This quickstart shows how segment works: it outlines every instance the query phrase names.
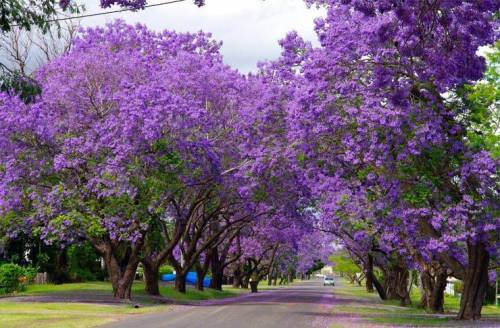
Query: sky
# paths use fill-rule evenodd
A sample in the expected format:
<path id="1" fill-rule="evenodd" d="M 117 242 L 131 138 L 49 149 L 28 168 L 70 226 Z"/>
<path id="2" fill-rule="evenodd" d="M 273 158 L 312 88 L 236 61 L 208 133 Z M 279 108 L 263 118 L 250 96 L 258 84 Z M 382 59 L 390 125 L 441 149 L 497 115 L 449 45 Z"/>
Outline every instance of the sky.
<path id="1" fill-rule="evenodd" d="M 121 18 L 130 23 L 141 23 L 146 25 L 150 28 L 158 31 L 166 29 L 182 32 L 196 32 L 200 30 L 212 33 L 214 38 L 223 42 L 222 52 L 225 62 L 244 73 L 254 71 L 258 61 L 276 59 L 281 52 L 278 42 L 290 31 L 295 30 L 305 39 L 316 45 L 317 40 L 313 27 L 313 19 L 322 15 L 321 11 L 315 8 L 308 9 L 302 0 L 206 0 L 206 6 L 199 8 L 194 5 L 193 1 L 189 0 L 184 2 L 150 8 L 136 12 L 125 12 L 82 19 L 81 24 L 85 26 L 91 26 L 102 25 L 117 18 Z M 84 1 L 87 14 L 105 11 L 98 6 L 99 0 Z M 166 0 L 149 0 L 149 4 L 164 2 Z"/>

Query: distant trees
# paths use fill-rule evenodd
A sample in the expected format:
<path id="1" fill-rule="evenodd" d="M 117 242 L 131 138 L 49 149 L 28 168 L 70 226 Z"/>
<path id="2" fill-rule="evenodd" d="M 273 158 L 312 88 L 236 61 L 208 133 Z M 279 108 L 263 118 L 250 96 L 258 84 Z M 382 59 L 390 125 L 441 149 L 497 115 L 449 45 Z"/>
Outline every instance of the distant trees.
<path id="1" fill-rule="evenodd" d="M 350 283 L 355 283 L 361 284 L 362 280 L 363 280 L 362 271 L 358 265 L 346 254 L 337 254 L 330 257 L 329 260 L 331 261 L 333 270 L 343 275 L 348 279 Z"/>

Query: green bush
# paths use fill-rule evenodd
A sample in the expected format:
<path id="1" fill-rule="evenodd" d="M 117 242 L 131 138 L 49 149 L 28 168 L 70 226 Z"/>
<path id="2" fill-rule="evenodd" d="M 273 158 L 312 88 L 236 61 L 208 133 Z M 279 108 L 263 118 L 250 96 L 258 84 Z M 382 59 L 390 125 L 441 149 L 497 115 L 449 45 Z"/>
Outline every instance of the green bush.
<path id="1" fill-rule="evenodd" d="M 172 266 L 168 265 L 164 265 L 160 267 L 159 271 L 160 277 L 165 274 L 172 274 L 173 272 L 174 271 Z"/>
<path id="2" fill-rule="evenodd" d="M 16 264 L 8 263 L 0 266 L 0 294 L 6 294 L 11 293 L 17 291 L 22 291 L 25 287 L 28 282 L 28 278 L 26 274 L 26 270 L 22 267 Z"/>
<path id="3" fill-rule="evenodd" d="M 453 284 L 453 288 L 455 295 L 464 293 L 463 292 L 464 286 L 462 281 L 455 281 Z"/>
<path id="4" fill-rule="evenodd" d="M 25 267 L 24 270 L 25 273 L 24 274 L 27 280 L 27 283 L 33 283 L 33 282 L 35 279 L 38 272 L 37 268 L 29 266 L 30 267 Z"/>
<path id="5" fill-rule="evenodd" d="M 70 246 L 67 250 L 68 269 L 69 277 L 73 282 L 93 281 L 98 280 L 103 278 L 103 275 L 100 264 L 99 256 L 94 249 L 88 242 L 83 242 L 85 243 Z"/>

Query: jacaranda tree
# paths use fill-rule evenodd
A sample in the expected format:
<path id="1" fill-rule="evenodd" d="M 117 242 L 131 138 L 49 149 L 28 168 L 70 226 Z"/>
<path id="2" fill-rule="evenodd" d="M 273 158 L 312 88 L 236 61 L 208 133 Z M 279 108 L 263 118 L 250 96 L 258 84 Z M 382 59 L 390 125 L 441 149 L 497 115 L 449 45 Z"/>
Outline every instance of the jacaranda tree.
<path id="1" fill-rule="evenodd" d="M 382 194 L 387 200 L 378 204 L 373 220 L 374 227 L 385 234 L 381 237 L 394 245 L 406 243 L 401 238 L 412 236 L 413 247 L 424 250 L 449 268 L 454 276 L 464 280 L 464 286 L 459 319 L 474 319 L 479 317 L 488 282 L 488 270 L 491 257 L 495 260 L 498 219 L 498 164 L 487 151 L 469 147 L 465 139 L 466 125 L 460 120 L 469 109 L 452 97 L 460 88 L 481 78 L 485 68 L 484 59 L 477 55 L 477 48 L 495 41 L 494 16 L 500 5 L 493 1 L 333 1 L 308 1 L 328 8 L 327 18 L 315 20 L 321 48 L 313 49 L 293 34 L 283 41 L 284 57 L 273 67 L 283 79 L 292 72 L 297 72 L 294 104 L 290 105 L 291 140 L 296 140 L 294 147 L 315 194 L 325 206 L 335 206 L 340 197 L 329 197 L 332 191 L 341 197 L 342 189 L 358 185 L 371 195 Z M 352 193 L 347 193 L 343 201 L 349 202 Z"/>
<path id="2" fill-rule="evenodd" d="M 197 121 L 209 118 L 205 103 L 176 83 L 195 69 L 202 71 L 220 63 L 217 44 L 202 34 L 178 34 L 170 32 L 153 33 L 142 26 L 132 27 L 118 21 L 104 29 L 90 29 L 84 33 L 70 53 L 50 63 L 38 72 L 37 77 L 42 89 L 41 97 L 31 104 L 25 106 L 14 97 L 2 95 L 2 182 L 2 212 L 8 220 L 20 220 L 19 224 L 38 233 L 48 242 L 72 242 L 81 238 L 89 240 L 103 256 L 117 297 L 130 298 L 130 289 L 146 238 L 155 218 L 168 215 L 168 201 L 181 185 L 189 182 L 190 177 L 209 175 L 218 170 L 219 160 L 212 152 L 209 141 Z M 10 221 L 8 230 L 20 228 Z M 187 171 L 192 172 L 189 177 L 182 174 Z"/>

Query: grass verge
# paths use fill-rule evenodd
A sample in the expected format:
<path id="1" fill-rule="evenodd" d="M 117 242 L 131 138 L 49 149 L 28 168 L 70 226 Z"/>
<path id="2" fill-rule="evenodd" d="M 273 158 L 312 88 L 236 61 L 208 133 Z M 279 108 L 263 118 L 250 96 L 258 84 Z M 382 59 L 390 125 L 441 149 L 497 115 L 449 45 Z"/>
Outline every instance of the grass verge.
<path id="1" fill-rule="evenodd" d="M 136 315 L 156 312 L 168 309 L 166 305 L 157 305 L 153 299 L 147 296 L 144 290 L 144 282 L 135 282 L 133 286 L 132 298 L 145 306 L 138 309 L 126 304 L 107 305 L 99 303 L 113 298 L 111 284 L 107 282 L 90 282 L 84 283 L 31 285 L 24 291 L 12 296 L 43 296 L 53 298 L 55 302 L 11 302 L 8 297 L 2 298 L 0 302 L 0 328 L 16 328 L 20 327 L 27 328 L 35 327 L 60 328 L 84 328 L 95 327 L 107 323 Z M 178 301 L 189 301 L 219 299 L 236 296 L 244 291 L 235 289 L 223 291 L 208 289 L 202 292 L 190 287 L 185 294 L 179 293 L 170 285 L 162 285 L 159 290 L 162 296 Z M 74 300 L 87 299 L 91 303 L 71 303 L 72 296 Z M 61 302 L 57 299 L 65 299 L 69 302 Z"/>
<path id="2" fill-rule="evenodd" d="M 459 298 L 448 295 L 445 296 L 445 315 L 436 315 L 426 313 L 424 309 L 418 307 L 420 297 L 418 288 L 413 289 L 411 295 L 412 305 L 408 307 L 401 307 L 397 301 L 381 301 L 378 297 L 376 293 L 367 293 L 363 286 L 352 285 L 345 281 L 341 281 L 334 289 L 334 293 L 337 298 L 343 299 L 344 302 L 335 305 L 332 310 L 334 314 L 356 318 L 362 321 L 376 325 L 393 327 L 398 326 L 424 327 L 443 326 L 454 326 L 454 314 L 458 311 L 460 302 Z M 482 314 L 485 319 L 500 323 L 500 308 L 493 305 L 483 306 Z"/>
<path id="3" fill-rule="evenodd" d="M 167 309 L 165 306 L 153 306 L 136 309 L 129 305 L 111 305 L 91 304 L 69 303 L 35 303 L 13 302 L 0 302 L 0 320 L 2 328 L 36 328 L 40 327 L 49 328 L 84 328 L 93 327 L 136 315 L 156 312 Z"/>
<path id="4" fill-rule="evenodd" d="M 77 293 L 94 294 L 106 294 L 111 295 L 112 291 L 111 283 L 106 282 L 89 282 L 85 283 L 73 283 L 56 285 L 52 284 L 35 285 L 29 285 L 26 290 L 15 295 L 24 296 L 37 296 L 56 294 L 73 294 Z M 178 301 L 184 301 L 218 299 L 236 296 L 242 291 L 234 289 L 220 291 L 206 288 L 205 291 L 199 291 L 189 286 L 185 294 L 177 292 L 172 285 L 160 285 L 160 294 L 165 297 Z M 140 282 L 134 282 L 132 293 L 132 299 L 135 296 L 146 296 L 144 283 Z"/>

